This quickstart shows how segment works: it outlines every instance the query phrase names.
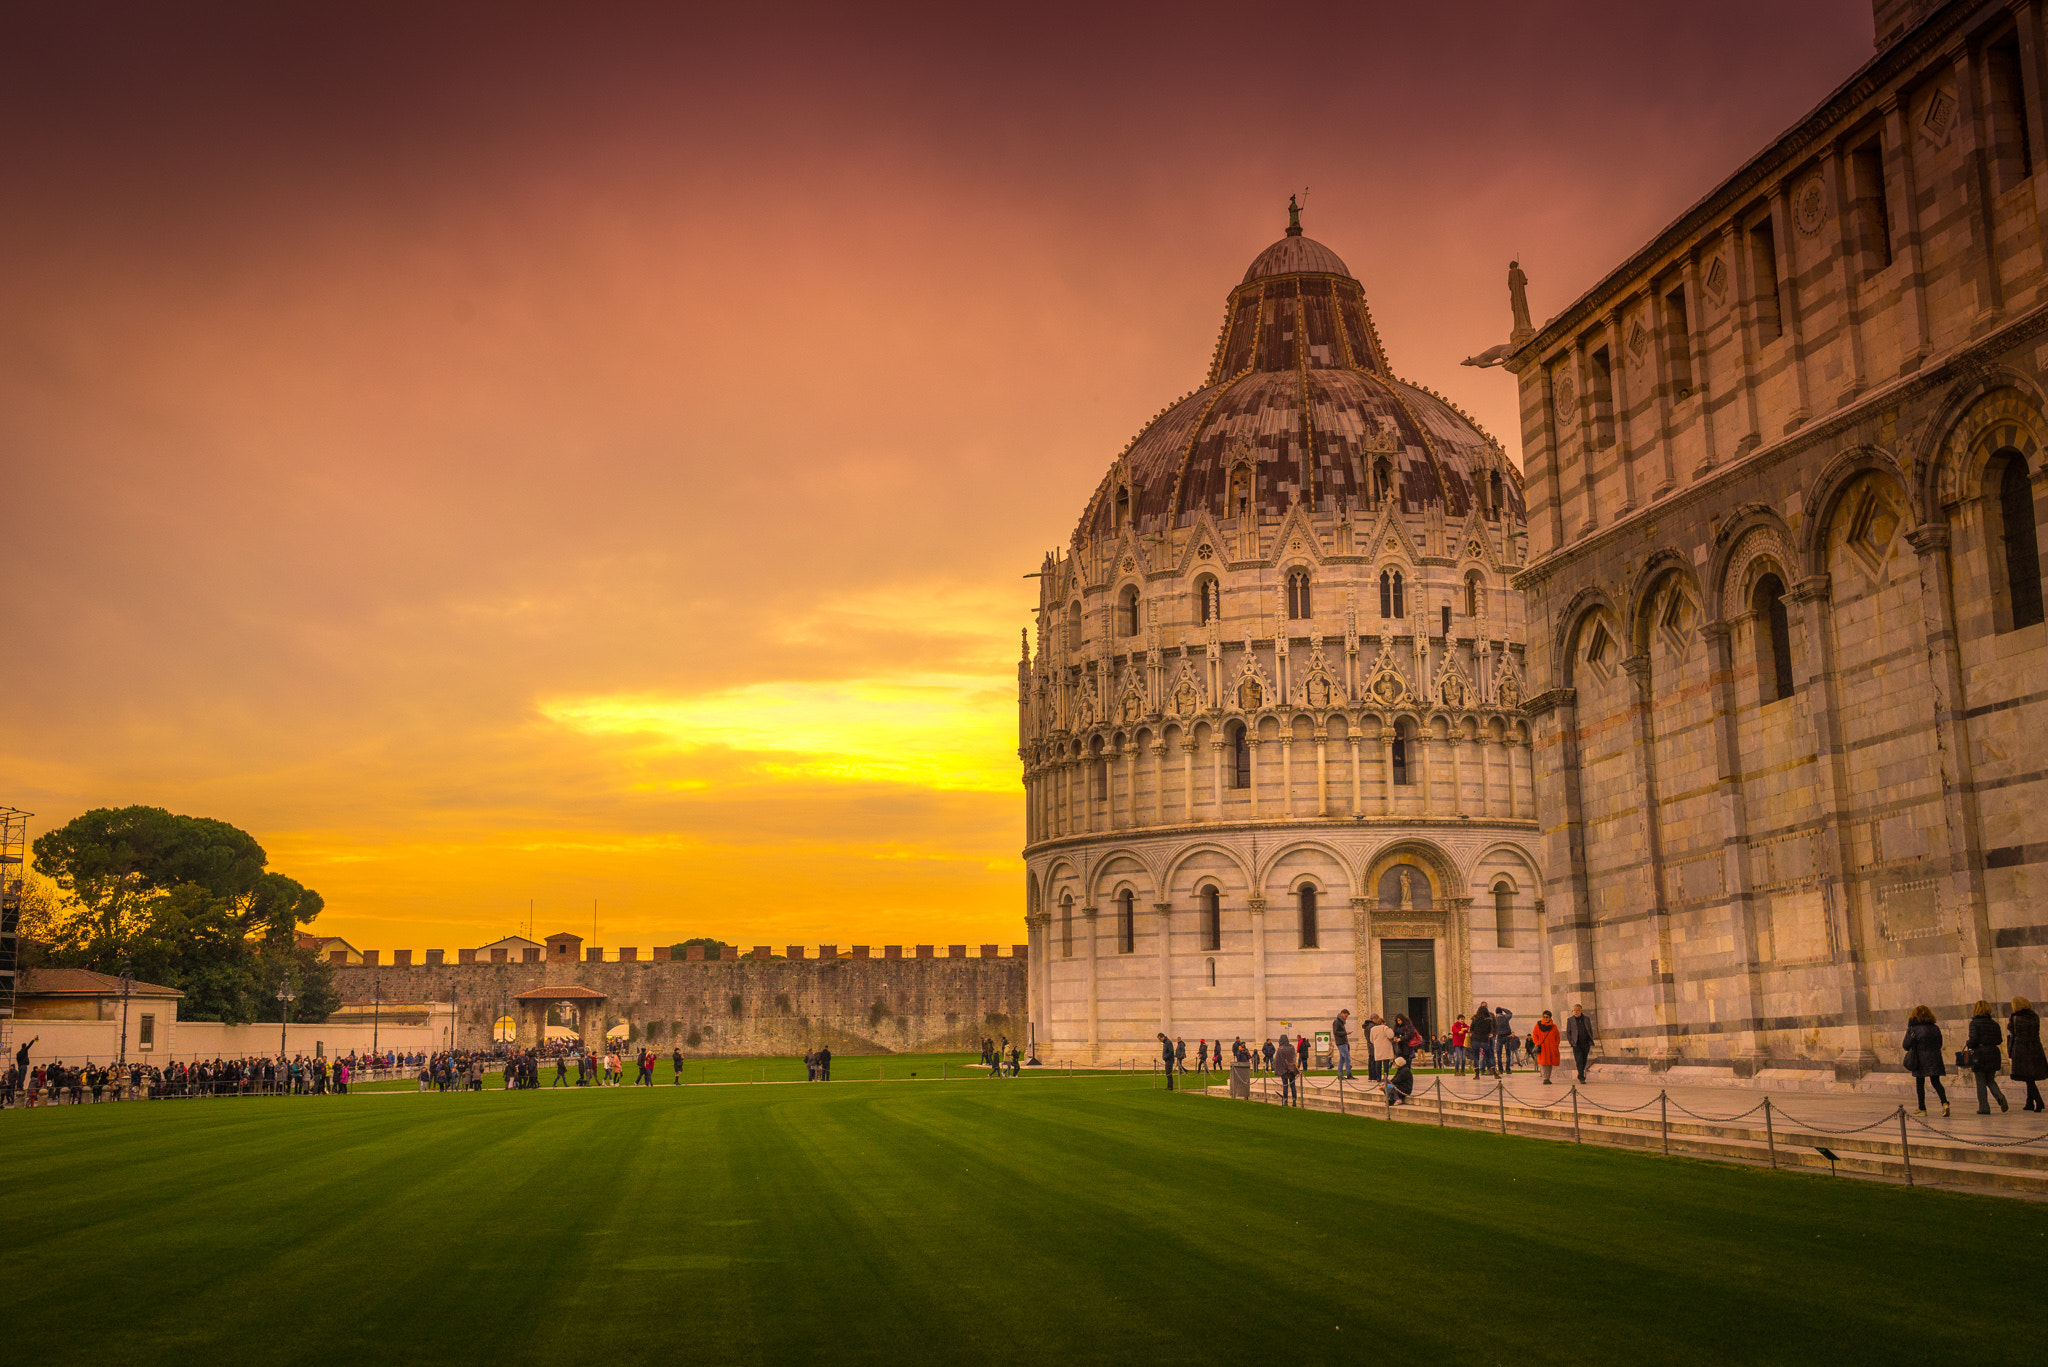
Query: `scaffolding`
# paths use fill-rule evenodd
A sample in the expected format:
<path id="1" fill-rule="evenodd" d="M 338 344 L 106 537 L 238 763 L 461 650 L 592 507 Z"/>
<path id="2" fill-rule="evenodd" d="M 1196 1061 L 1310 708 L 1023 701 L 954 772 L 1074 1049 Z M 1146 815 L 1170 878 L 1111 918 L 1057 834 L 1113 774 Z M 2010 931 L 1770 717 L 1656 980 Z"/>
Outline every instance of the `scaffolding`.
<path id="1" fill-rule="evenodd" d="M 14 1022 L 18 971 L 20 958 L 19 924 L 25 883 L 27 844 L 27 823 L 33 813 L 11 808 L 0 808 L 0 1057 L 10 1061 L 14 1043 Z"/>

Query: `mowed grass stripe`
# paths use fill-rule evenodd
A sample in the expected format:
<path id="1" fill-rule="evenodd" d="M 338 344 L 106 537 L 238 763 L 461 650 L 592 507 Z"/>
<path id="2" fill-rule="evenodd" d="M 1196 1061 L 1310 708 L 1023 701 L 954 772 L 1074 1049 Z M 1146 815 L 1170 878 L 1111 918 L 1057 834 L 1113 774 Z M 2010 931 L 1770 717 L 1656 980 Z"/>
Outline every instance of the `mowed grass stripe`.
<path id="1" fill-rule="evenodd" d="M 1353 1360 L 1384 1355 L 1482 1362 L 2020 1360 L 2020 1303 L 1983 1294 L 1983 1266 L 2038 1266 L 2048 1250 L 2048 1211 L 2041 1206 L 1168 1095 L 1144 1078 L 1000 1083 L 694 1088 L 139 1105 L 1 1114 L 5 1239 L 15 1255 L 0 1300 L 25 1361 L 129 1354 L 155 1362 L 502 1362 L 564 1352 L 617 1362 Z M 159 1310 L 72 1315 L 107 1291 Z"/>

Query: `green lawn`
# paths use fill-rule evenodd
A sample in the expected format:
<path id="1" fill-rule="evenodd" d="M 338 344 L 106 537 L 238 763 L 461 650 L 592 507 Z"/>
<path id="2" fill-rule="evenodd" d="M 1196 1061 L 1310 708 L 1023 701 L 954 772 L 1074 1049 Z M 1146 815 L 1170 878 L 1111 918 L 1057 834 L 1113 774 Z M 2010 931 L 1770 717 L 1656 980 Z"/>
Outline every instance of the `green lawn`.
<path id="1" fill-rule="evenodd" d="M 2044 1206 L 1165 1094 L 1144 1077 L 1037 1075 L 1017 1083 L 899 1081 L 131 1104 L 0 1113 L 0 1243 L 8 1252 L 0 1287 L 11 1361 L 248 1363 L 1147 1362 L 1994 1362 L 2032 1360 L 2048 1226 Z"/>

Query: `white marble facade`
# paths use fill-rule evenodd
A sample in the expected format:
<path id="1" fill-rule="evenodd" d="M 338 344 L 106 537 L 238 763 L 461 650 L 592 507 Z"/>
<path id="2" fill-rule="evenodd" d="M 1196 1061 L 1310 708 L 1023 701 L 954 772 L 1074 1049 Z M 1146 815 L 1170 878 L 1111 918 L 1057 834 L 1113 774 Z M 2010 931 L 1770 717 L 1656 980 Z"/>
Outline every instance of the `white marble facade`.
<path id="1" fill-rule="evenodd" d="M 1263 1039 L 1285 1027 L 1309 1034 L 1341 1010 L 1412 1012 L 1438 1029 L 1481 999 L 1537 1009 L 1546 957 L 1524 683 L 1522 607 L 1510 580 L 1527 552 L 1520 478 L 1495 443 L 1445 399 L 1394 378 L 1356 281 L 1333 252 L 1294 230 L 1258 258 L 1229 299 L 1215 360 L 1204 387 L 1170 405 L 1121 453 L 1089 501 L 1069 546 L 1043 561 L 1036 648 L 1019 661 L 1020 755 L 1024 763 L 1031 1014 L 1040 1058 L 1088 1060 L 1150 1053 L 1159 1030 L 1188 1039 Z"/>

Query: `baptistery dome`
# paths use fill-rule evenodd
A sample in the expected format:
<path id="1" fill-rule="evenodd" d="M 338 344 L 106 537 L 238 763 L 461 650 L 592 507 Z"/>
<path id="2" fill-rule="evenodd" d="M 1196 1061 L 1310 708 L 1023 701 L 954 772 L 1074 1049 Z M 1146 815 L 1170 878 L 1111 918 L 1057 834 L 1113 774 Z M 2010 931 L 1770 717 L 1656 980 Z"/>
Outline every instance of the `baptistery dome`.
<path id="1" fill-rule="evenodd" d="M 1158 1030 L 1197 1039 L 1261 1038 L 1284 1023 L 1410 1013 L 1425 1029 L 1444 1029 L 1474 994 L 1535 996 L 1540 922 L 1528 731 L 1521 716 L 1523 619 L 1511 578 L 1526 552 L 1521 479 L 1501 448 L 1448 400 L 1395 377 L 1358 281 L 1335 251 L 1301 234 L 1297 218 L 1229 293 L 1213 358 L 1201 387 L 1164 407 L 1110 463 L 1065 548 L 1042 561 L 1036 637 L 1018 664 L 1033 1018 L 1039 1052 L 1079 1059 L 1146 1051 Z"/>

